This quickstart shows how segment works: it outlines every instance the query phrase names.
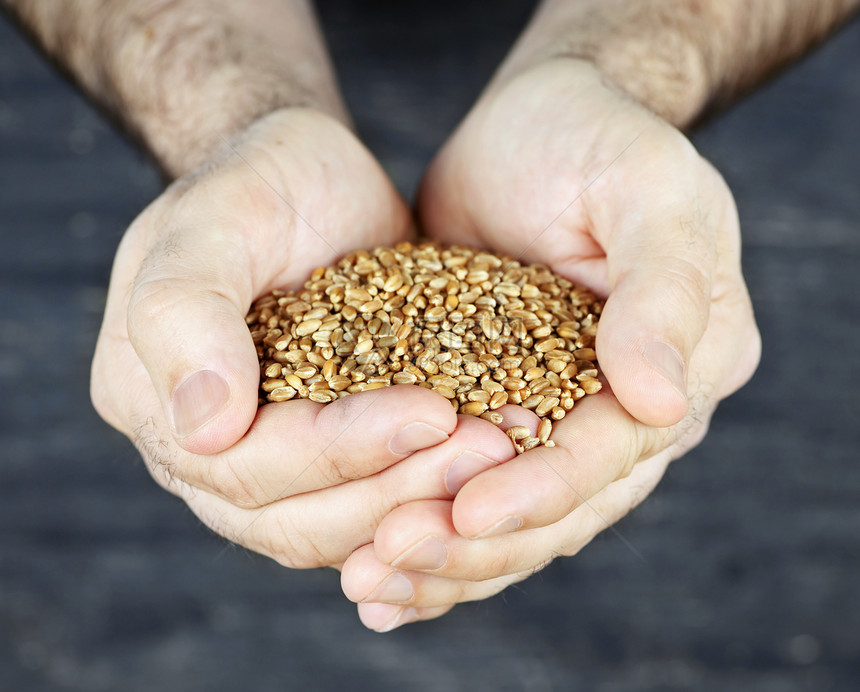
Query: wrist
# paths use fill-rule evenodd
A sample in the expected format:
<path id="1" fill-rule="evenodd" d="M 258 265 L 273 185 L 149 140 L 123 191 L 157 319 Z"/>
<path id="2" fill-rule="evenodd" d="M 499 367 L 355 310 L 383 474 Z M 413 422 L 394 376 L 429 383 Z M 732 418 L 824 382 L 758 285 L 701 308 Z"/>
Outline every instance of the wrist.
<path id="1" fill-rule="evenodd" d="M 677 127 L 688 128 L 709 109 L 722 107 L 810 49 L 860 9 L 860 0 L 685 0 L 545 0 L 495 79 L 504 80 L 535 64 L 560 57 L 576 58 L 591 61 L 606 77 L 633 98 Z"/>
<path id="2" fill-rule="evenodd" d="M 607 83 L 677 127 L 685 127 L 695 120 L 707 106 L 713 89 L 709 76 L 707 60 L 701 44 L 696 42 L 696 22 L 703 19 L 654 3 L 628 2 L 624 0 L 589 0 L 573 3 L 549 0 L 543 3 L 494 79 L 493 85 L 504 83 L 518 74 L 543 63 L 566 58 L 591 64 Z"/>
<path id="3" fill-rule="evenodd" d="M 40 0 L 2 0 L 41 43 L 44 49 L 80 83 L 95 100 L 118 117 L 126 127 L 146 145 L 169 176 L 180 176 L 207 160 L 224 142 L 270 111 L 291 107 L 310 107 L 349 122 L 309 0 L 244 0 L 240 3 L 223 0 L 124 0 L 118 3 L 101 0 L 71 0 L 61 3 L 47 3 Z"/>
<path id="4" fill-rule="evenodd" d="M 334 76 L 310 7 L 304 1 L 256 0 L 240 3 L 193 1 L 169 5 L 159 13 L 154 13 L 144 22 L 131 22 L 130 34 L 118 48 L 106 91 L 119 97 L 118 109 L 123 119 L 137 132 L 169 174 L 180 175 L 206 161 L 223 143 L 269 113 L 293 107 L 305 107 L 325 112 L 344 122 L 349 121 L 336 86 Z M 260 23 L 256 17 L 265 12 L 270 21 Z"/>

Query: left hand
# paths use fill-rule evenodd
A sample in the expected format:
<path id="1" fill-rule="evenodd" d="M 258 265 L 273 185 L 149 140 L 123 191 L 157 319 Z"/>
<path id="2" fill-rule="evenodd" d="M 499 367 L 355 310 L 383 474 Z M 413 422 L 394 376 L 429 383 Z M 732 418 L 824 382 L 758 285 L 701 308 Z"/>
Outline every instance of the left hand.
<path id="1" fill-rule="evenodd" d="M 608 387 L 582 401 L 553 429 L 554 448 L 539 447 L 470 480 L 452 500 L 419 500 L 398 507 L 379 524 L 373 543 L 358 550 L 343 564 L 342 586 L 368 628 L 386 630 L 412 620 L 437 617 L 459 602 L 485 598 L 530 575 L 559 555 L 572 555 L 643 500 L 658 483 L 669 463 L 701 441 L 716 404 L 750 379 L 759 359 L 760 341 L 740 267 L 739 225 L 732 196 L 721 177 L 677 130 L 614 89 L 590 62 L 558 59 L 541 65 L 488 90 L 432 164 L 420 192 L 419 209 L 424 228 L 438 240 L 486 247 L 531 262 L 542 262 L 559 274 L 608 297 L 598 331 L 597 352 Z M 387 598 L 380 585 L 398 583 L 397 598 Z"/>

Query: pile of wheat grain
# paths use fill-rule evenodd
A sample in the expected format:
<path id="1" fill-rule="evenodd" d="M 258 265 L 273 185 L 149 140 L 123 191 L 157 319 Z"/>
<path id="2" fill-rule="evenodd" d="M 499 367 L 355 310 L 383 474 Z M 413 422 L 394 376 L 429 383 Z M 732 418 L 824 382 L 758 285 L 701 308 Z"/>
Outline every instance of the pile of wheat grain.
<path id="1" fill-rule="evenodd" d="M 456 411 L 502 423 L 499 407 L 514 403 L 534 411 L 541 419 L 536 437 L 523 425 L 506 430 L 518 453 L 542 444 L 551 445 L 552 422 L 562 419 L 580 397 L 600 391 L 594 343 L 602 303 L 590 292 L 567 281 L 541 265 L 522 265 L 516 260 L 465 247 L 402 243 L 394 247 L 351 253 L 336 264 L 315 270 L 301 291 L 272 293 L 257 300 L 247 318 L 261 365 L 261 404 L 301 397 L 325 404 L 350 394 L 397 384 L 410 384 L 430 388 L 449 400 Z"/>

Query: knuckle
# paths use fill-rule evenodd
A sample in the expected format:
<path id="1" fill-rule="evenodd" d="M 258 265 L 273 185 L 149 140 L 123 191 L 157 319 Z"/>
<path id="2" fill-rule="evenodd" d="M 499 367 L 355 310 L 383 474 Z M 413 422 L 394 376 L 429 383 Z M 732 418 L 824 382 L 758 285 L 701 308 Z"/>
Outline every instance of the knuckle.
<path id="1" fill-rule="evenodd" d="M 305 531 L 300 530 L 285 514 L 277 512 L 271 512 L 265 521 L 259 522 L 261 533 L 260 539 L 268 554 L 280 564 L 291 569 L 312 569 L 331 565 L 335 562 L 330 559 L 319 549 L 311 536 Z"/>
<path id="2" fill-rule="evenodd" d="M 665 293 L 664 299 L 674 302 L 675 306 L 683 311 L 692 309 L 698 314 L 707 314 L 711 297 L 711 277 L 710 272 L 703 268 L 698 260 L 684 257 L 677 254 L 667 254 L 664 262 L 659 269 L 659 275 L 663 280 L 668 289 Z"/>
<path id="3" fill-rule="evenodd" d="M 144 333 L 148 325 L 160 322 L 167 311 L 179 300 L 181 291 L 177 291 L 177 283 L 174 279 L 162 278 L 151 278 L 143 280 L 139 278 L 133 287 L 129 302 L 127 320 L 127 327 L 130 338 L 134 339 Z"/>
<path id="4" fill-rule="evenodd" d="M 362 477 L 358 464 L 351 460 L 348 452 L 341 448 L 335 446 L 331 446 L 322 451 L 317 469 L 321 475 L 326 486 L 329 487 L 341 484 Z"/>
<path id="5" fill-rule="evenodd" d="M 243 509 L 255 509 L 268 504 L 278 498 L 262 499 L 262 486 L 253 476 L 252 472 L 246 468 L 239 469 L 231 459 L 223 459 L 217 463 L 213 463 L 207 466 L 209 475 L 209 482 L 213 489 L 234 506 Z"/>

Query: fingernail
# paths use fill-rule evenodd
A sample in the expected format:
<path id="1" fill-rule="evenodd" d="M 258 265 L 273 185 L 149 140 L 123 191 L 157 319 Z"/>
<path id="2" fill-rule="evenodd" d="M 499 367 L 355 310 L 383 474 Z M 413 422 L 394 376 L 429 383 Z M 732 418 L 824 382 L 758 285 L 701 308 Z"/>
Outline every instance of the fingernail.
<path id="1" fill-rule="evenodd" d="M 173 414 L 174 428 L 178 437 L 183 437 L 197 430 L 210 420 L 225 407 L 230 398 L 230 390 L 224 379 L 211 370 L 202 370 L 188 377 L 177 389 L 173 398 Z"/>
<path id="2" fill-rule="evenodd" d="M 471 451 L 464 451 L 453 461 L 448 470 L 445 481 L 448 491 L 452 494 L 456 494 L 468 481 L 481 472 L 496 465 L 493 461 L 486 457 Z"/>
<path id="3" fill-rule="evenodd" d="M 522 518 L 514 516 L 507 516 L 473 538 L 479 539 L 511 533 L 519 529 L 524 523 Z"/>
<path id="4" fill-rule="evenodd" d="M 653 367 L 661 374 L 680 392 L 686 396 L 685 368 L 684 363 L 680 355 L 674 348 L 663 342 L 652 342 L 645 345 L 642 351 L 644 356 Z"/>
<path id="5" fill-rule="evenodd" d="M 448 557 L 447 548 L 441 540 L 433 536 L 429 536 L 408 549 L 392 562 L 392 566 L 416 570 L 433 570 L 441 568 L 447 561 Z"/>
<path id="6" fill-rule="evenodd" d="M 382 633 L 388 632 L 404 624 L 414 621 L 418 618 L 418 613 L 416 609 L 412 607 L 408 607 L 403 609 L 388 623 L 375 631 Z"/>
<path id="7" fill-rule="evenodd" d="M 423 422 L 414 422 L 405 426 L 394 435 L 389 442 L 388 447 L 391 452 L 399 455 L 406 454 L 438 444 L 448 439 L 448 434 L 438 428 Z"/>
<path id="8" fill-rule="evenodd" d="M 413 596 L 414 590 L 411 581 L 401 573 L 393 573 L 382 582 L 363 602 L 381 602 L 395 604 L 408 602 Z"/>

